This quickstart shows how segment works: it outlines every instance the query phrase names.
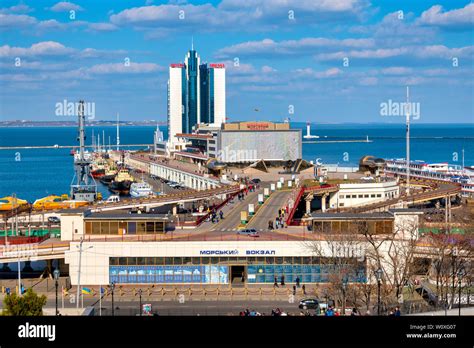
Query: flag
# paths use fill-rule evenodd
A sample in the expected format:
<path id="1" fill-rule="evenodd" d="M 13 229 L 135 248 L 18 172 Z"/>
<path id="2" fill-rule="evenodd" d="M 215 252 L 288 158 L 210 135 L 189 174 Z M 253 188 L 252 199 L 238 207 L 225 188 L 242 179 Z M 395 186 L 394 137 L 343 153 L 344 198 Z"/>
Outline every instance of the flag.
<path id="1" fill-rule="evenodd" d="M 100 293 L 102 296 L 105 292 L 105 289 L 102 287 L 100 287 Z"/>
<path id="2" fill-rule="evenodd" d="M 82 290 L 82 294 L 91 294 L 91 289 L 83 287 Z"/>
<path id="3" fill-rule="evenodd" d="M 67 288 L 64 288 L 63 286 L 62 290 L 63 296 L 68 296 L 69 294 Z"/>

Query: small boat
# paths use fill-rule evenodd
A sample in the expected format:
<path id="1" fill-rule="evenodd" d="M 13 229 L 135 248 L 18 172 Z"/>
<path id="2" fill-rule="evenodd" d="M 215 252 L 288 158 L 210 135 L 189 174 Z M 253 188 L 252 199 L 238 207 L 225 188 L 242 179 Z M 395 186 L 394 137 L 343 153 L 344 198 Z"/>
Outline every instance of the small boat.
<path id="1" fill-rule="evenodd" d="M 145 182 L 141 182 L 139 183 L 132 183 L 130 187 L 130 195 L 137 198 L 140 197 L 149 197 L 153 195 L 154 193 L 151 185 Z"/>
<path id="2" fill-rule="evenodd" d="M 6 211 L 19 208 L 20 207 L 24 205 L 28 205 L 28 201 L 17 198 L 14 198 L 10 196 L 6 197 L 0 198 L 0 211 Z"/>

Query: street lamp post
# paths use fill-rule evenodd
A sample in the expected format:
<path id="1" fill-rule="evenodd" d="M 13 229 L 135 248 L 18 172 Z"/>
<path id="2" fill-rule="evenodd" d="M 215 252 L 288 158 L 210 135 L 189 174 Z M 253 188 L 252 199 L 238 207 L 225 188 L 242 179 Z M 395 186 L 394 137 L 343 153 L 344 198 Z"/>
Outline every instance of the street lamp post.
<path id="1" fill-rule="evenodd" d="M 458 272 L 458 304 L 459 316 L 461 316 L 461 301 L 462 279 L 464 277 L 465 273 L 464 267 L 461 267 Z"/>
<path id="2" fill-rule="evenodd" d="M 114 316 L 114 294 L 115 282 L 113 282 L 110 284 L 112 299 L 112 316 Z"/>
<path id="3" fill-rule="evenodd" d="M 139 296 L 139 311 L 141 317 L 142 315 L 142 289 L 140 289 L 138 290 Z"/>
<path id="4" fill-rule="evenodd" d="M 380 293 L 381 285 L 381 281 L 383 274 L 383 270 L 380 268 L 379 268 L 374 272 L 377 282 L 377 315 L 380 316 L 380 310 L 381 302 Z"/>
<path id="5" fill-rule="evenodd" d="M 53 273 L 54 275 L 55 282 L 56 298 L 55 305 L 56 309 L 55 314 L 57 316 L 59 315 L 58 308 L 58 282 L 60 274 L 60 273 L 59 269 L 55 269 Z"/>
<path id="6" fill-rule="evenodd" d="M 343 300 L 343 315 L 345 315 L 346 305 L 346 293 L 348 282 L 348 277 L 349 276 L 345 275 L 342 280 L 342 284 Z"/>

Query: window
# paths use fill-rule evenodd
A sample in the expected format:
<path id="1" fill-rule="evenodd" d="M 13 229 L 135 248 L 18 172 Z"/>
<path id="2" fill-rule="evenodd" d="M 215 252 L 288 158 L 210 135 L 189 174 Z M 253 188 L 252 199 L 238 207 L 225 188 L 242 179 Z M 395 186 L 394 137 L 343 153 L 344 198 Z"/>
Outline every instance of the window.
<path id="1" fill-rule="evenodd" d="M 110 234 L 117 234 L 118 232 L 119 225 L 118 222 L 110 222 L 110 228 L 109 230 Z"/>
<path id="2" fill-rule="evenodd" d="M 130 265 L 137 265 L 137 258 L 135 257 L 129 257 L 128 260 L 127 264 Z"/>
<path id="3" fill-rule="evenodd" d="M 108 234 L 106 235 L 110 234 L 109 227 L 109 222 L 100 222 L 100 234 L 104 234 L 102 235 Z"/>
<path id="4" fill-rule="evenodd" d="M 377 194 L 377 198 L 380 198 L 381 196 L 381 194 Z"/>
<path id="5" fill-rule="evenodd" d="M 144 265 L 146 264 L 145 257 L 137 257 L 137 261 L 136 261 L 137 263 L 135 264 L 140 265 Z"/>
<path id="6" fill-rule="evenodd" d="M 339 206 L 342 207 L 344 206 L 344 203 L 339 203 Z"/>
<path id="7" fill-rule="evenodd" d="M 357 198 L 357 195 L 352 195 L 351 198 Z"/>
<path id="8" fill-rule="evenodd" d="M 153 222 L 146 222 L 146 233 L 151 234 L 153 234 L 155 231 L 155 223 Z"/>
<path id="9" fill-rule="evenodd" d="M 371 198 L 375 198 L 377 196 L 375 194 L 371 194 Z"/>
<path id="10" fill-rule="evenodd" d="M 340 199 L 344 199 L 344 195 L 340 195 L 340 197 L 339 195 Z"/>
<path id="11" fill-rule="evenodd" d="M 92 226 L 92 234 L 100 234 L 100 222 L 93 221 L 95 222 L 91 222 Z"/>
<path id="12" fill-rule="evenodd" d="M 369 198 L 369 194 L 364 194 L 364 198 Z"/>
<path id="13" fill-rule="evenodd" d="M 360 194 L 359 193 L 358 198 L 363 198 L 363 196 L 364 195 Z"/>

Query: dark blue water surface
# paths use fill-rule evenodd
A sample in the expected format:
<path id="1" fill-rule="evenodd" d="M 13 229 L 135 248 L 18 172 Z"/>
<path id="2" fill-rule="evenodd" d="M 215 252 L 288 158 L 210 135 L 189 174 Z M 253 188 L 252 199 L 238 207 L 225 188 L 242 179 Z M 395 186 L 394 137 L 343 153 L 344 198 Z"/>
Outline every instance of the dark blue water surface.
<path id="1" fill-rule="evenodd" d="M 18 197 L 32 201 L 50 194 L 59 194 L 68 193 L 73 176 L 73 160 L 69 149 L 30 149 L 26 150 L 0 150 L 0 197 L 16 193 Z M 309 160 L 320 158 L 323 163 L 338 163 L 342 165 L 356 165 L 362 156 L 369 154 L 385 158 L 405 157 L 405 126 L 401 124 L 397 125 L 380 125 L 347 124 L 343 125 L 312 125 L 311 133 L 321 137 L 318 141 L 331 140 L 365 139 L 368 134 L 371 143 L 353 143 L 303 144 L 303 158 Z M 446 162 L 461 164 L 461 151 L 465 149 L 465 165 L 474 165 L 474 124 L 440 125 L 427 125 L 413 124 L 411 131 L 411 158 L 431 162 Z M 30 128 L 0 128 L 0 146 L 57 145 L 77 145 L 77 127 L 32 127 Z M 155 127 L 143 126 L 129 126 L 120 128 L 120 140 L 122 144 L 152 143 Z M 92 130 L 96 136 L 105 131 L 106 145 L 110 135 L 112 143 L 115 143 L 115 127 L 86 127 L 87 138 L 86 143 L 90 145 Z M 303 134 L 307 134 L 305 124 L 293 122 L 292 127 L 303 129 Z M 100 191 L 107 195 L 107 190 L 99 184 Z M 161 126 L 162 131 L 166 134 L 166 128 Z M 20 156 L 20 161 L 14 160 Z"/>

